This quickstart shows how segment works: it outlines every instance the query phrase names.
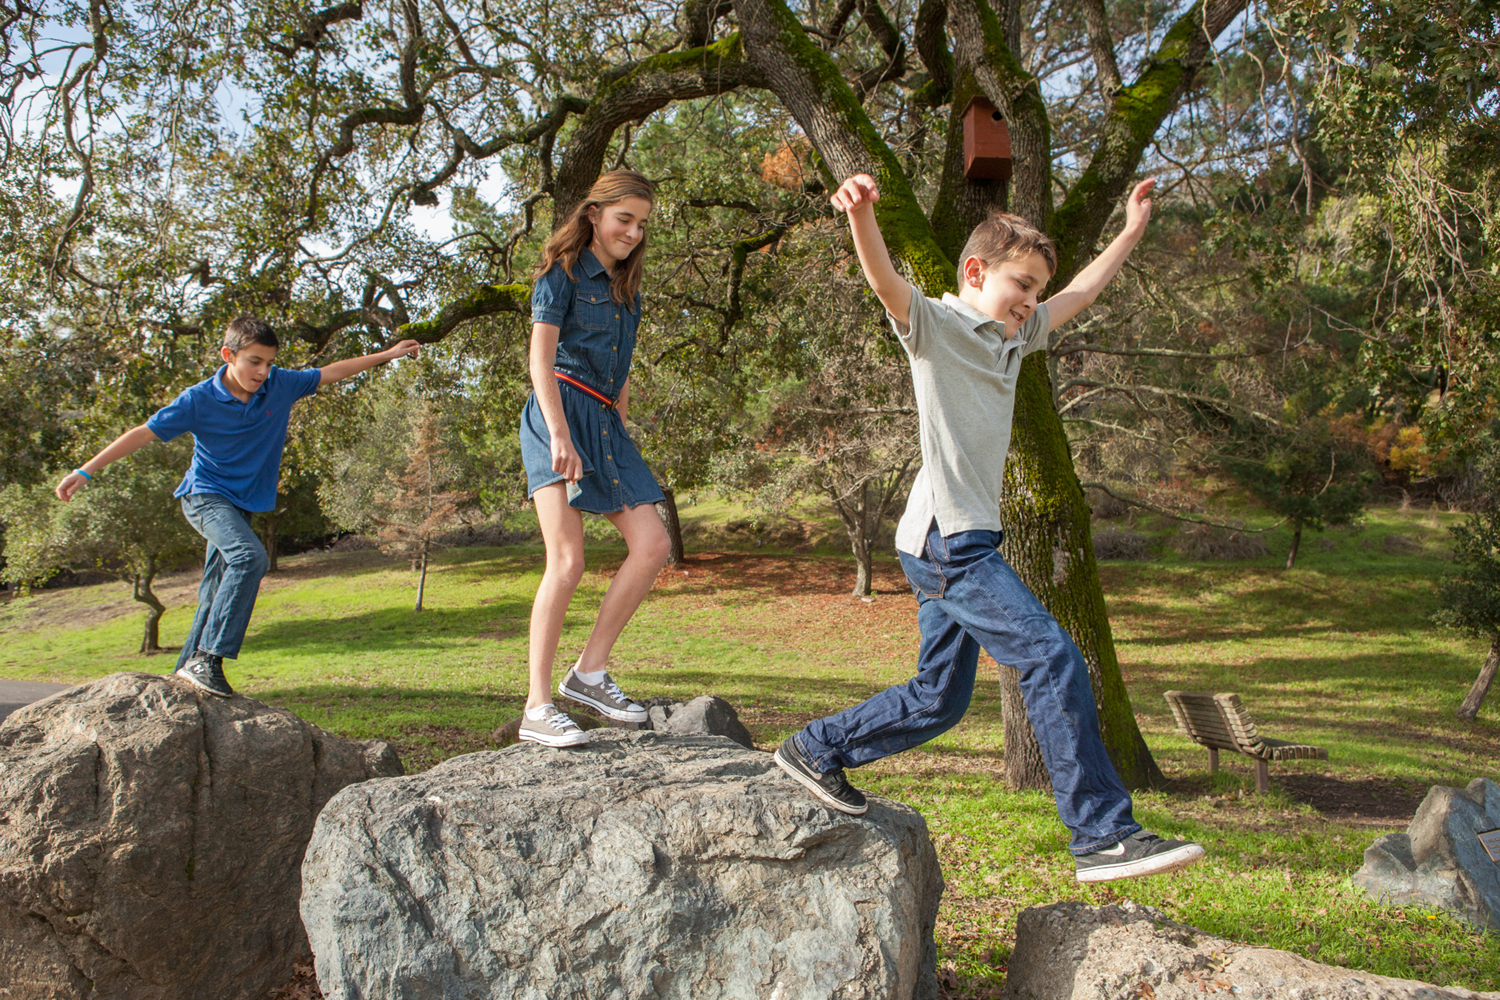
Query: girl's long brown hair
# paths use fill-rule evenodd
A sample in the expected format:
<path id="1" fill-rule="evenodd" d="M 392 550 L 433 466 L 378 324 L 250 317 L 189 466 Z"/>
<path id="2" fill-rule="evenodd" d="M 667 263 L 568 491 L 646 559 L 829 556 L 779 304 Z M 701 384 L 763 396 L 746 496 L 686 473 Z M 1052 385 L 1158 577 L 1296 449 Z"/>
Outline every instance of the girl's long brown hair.
<path id="1" fill-rule="evenodd" d="M 555 263 L 561 262 L 569 277 L 576 280 L 573 269 L 581 252 L 590 245 L 594 235 L 594 226 L 589 217 L 589 209 L 597 207 L 600 211 L 629 197 L 639 197 L 655 205 L 654 187 L 645 176 L 633 170 L 617 169 L 600 176 L 592 186 L 587 196 L 552 235 L 544 246 L 540 260 L 532 279 L 545 275 Z M 611 278 L 611 298 L 618 303 L 632 308 L 642 282 L 644 252 L 648 241 L 644 230 L 641 240 L 624 260 L 617 262 Z"/>

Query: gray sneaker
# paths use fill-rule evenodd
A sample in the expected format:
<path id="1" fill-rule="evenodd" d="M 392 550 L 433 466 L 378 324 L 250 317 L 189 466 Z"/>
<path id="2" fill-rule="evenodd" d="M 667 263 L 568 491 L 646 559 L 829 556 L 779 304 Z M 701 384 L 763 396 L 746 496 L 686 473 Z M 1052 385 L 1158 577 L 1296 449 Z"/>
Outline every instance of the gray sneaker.
<path id="1" fill-rule="evenodd" d="M 598 685 L 585 684 L 577 675 L 575 669 L 570 668 L 558 689 L 560 695 L 593 708 L 613 720 L 630 723 L 643 723 L 649 719 L 647 710 L 624 695 L 607 672 Z"/>
<path id="2" fill-rule="evenodd" d="M 564 747 L 585 744 L 589 741 L 588 735 L 567 714 L 560 711 L 553 705 L 544 706 L 544 717 L 536 721 L 528 718 L 524 712 L 518 734 L 518 739 L 537 743 L 551 747 Z"/>

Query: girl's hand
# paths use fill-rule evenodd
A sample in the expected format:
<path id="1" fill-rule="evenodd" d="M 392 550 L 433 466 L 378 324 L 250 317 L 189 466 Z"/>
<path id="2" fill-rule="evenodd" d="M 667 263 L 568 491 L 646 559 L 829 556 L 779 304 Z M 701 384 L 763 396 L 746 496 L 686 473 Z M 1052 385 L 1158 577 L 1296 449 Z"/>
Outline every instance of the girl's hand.
<path id="1" fill-rule="evenodd" d="M 69 501 L 78 490 L 85 484 L 86 480 L 84 476 L 75 471 L 67 475 L 55 488 L 56 495 L 63 501 Z"/>
<path id="2" fill-rule="evenodd" d="M 1129 196 L 1126 206 L 1126 230 L 1143 231 L 1151 216 L 1153 203 L 1149 195 L 1156 182 L 1154 178 L 1147 178 L 1136 185 Z"/>
<path id="3" fill-rule="evenodd" d="M 831 203 L 838 211 L 849 212 L 859 207 L 872 205 L 879 200 L 880 196 L 875 180 L 868 174 L 860 174 L 849 177 L 831 197 Z"/>
<path id="4" fill-rule="evenodd" d="M 570 437 L 553 434 L 551 438 L 552 468 L 570 483 L 575 483 L 583 476 L 583 465 L 581 457 L 575 448 Z"/>

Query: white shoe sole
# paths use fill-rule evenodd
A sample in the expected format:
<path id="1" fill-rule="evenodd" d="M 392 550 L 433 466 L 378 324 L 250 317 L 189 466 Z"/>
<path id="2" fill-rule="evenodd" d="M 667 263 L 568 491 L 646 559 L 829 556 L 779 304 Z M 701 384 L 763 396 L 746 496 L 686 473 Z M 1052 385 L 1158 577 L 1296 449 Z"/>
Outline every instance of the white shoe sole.
<path id="1" fill-rule="evenodd" d="M 233 691 L 227 694 L 213 689 L 207 686 L 202 683 L 189 673 L 174 670 L 173 675 L 188 682 L 199 690 L 211 695 L 222 698 L 229 698 L 233 696 Z"/>
<path id="2" fill-rule="evenodd" d="M 1077 873 L 1077 881 L 1085 883 L 1101 882 L 1167 873 L 1185 868 L 1201 859 L 1205 852 L 1199 844 L 1189 844 L 1175 850 L 1130 862 L 1125 862 L 1115 865 L 1092 867 Z"/>
<path id="3" fill-rule="evenodd" d="M 559 695 L 581 704 L 591 707 L 612 720 L 633 723 L 642 723 L 648 721 L 649 715 L 646 711 L 634 712 L 624 711 L 563 687 L 559 686 L 558 691 Z"/>
<path id="4" fill-rule="evenodd" d="M 802 785 L 821 801 L 832 808 L 850 815 L 864 815 L 868 810 L 868 805 L 861 807 L 853 807 L 841 802 L 829 795 L 818 785 L 807 778 L 793 765 L 782 757 L 779 747 L 772 757 L 776 764 L 789 776 Z"/>
<path id="5" fill-rule="evenodd" d="M 589 740 L 587 731 L 581 731 L 575 734 L 561 735 L 555 737 L 522 729 L 518 734 L 518 740 L 533 742 L 547 747 L 556 748 L 587 744 Z"/>

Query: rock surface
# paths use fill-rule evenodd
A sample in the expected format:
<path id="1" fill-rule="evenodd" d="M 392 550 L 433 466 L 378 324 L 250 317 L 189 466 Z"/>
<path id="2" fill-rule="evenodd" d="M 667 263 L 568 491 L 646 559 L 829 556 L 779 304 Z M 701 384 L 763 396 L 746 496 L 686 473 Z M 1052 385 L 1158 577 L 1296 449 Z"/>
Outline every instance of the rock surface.
<path id="1" fill-rule="evenodd" d="M 123 673 L 71 688 L 15 712 L 0 725 L 0 994 L 13 1000 L 100 997 L 159 1000 L 259 998 L 291 976 L 294 958 L 308 949 L 297 908 L 300 892 L 299 864 L 320 808 L 347 783 L 402 773 L 394 752 L 385 743 L 363 743 L 331 736 L 288 712 L 242 697 L 216 699 L 166 675 Z"/>
<path id="2" fill-rule="evenodd" d="M 302 914 L 315 955 L 319 982 L 328 999 L 470 997 L 622 1000 L 626 997 L 928 1000 L 937 994 L 933 929 L 943 882 L 923 818 L 905 805 L 873 798 L 867 815 L 856 818 L 825 808 L 777 769 L 768 754 L 743 749 L 723 737 L 683 737 L 601 728 L 586 747 L 555 751 L 528 744 L 454 758 L 422 774 L 346 788 L 323 810 L 304 862 Z"/>
<path id="3" fill-rule="evenodd" d="M 681 735 L 722 735 L 748 749 L 754 749 L 752 735 L 739 719 L 735 710 L 725 699 L 712 695 L 704 695 L 685 703 L 678 702 L 656 703 L 649 708 L 650 727 L 653 731 Z"/>
<path id="4" fill-rule="evenodd" d="M 1413 904 L 1443 909 L 1481 928 L 1500 931 L 1500 866 L 1490 858 L 1476 835 L 1500 827 L 1500 786 L 1487 778 L 1476 778 L 1463 790 L 1447 786 L 1433 786 L 1415 814 L 1406 834 L 1386 834 L 1365 850 L 1364 864 L 1351 881 L 1368 895 L 1397 906 Z"/>
<path id="5" fill-rule="evenodd" d="M 1004 1000 L 1208 1000 L 1216 996 L 1229 1000 L 1500 1000 L 1500 993 L 1477 993 L 1459 988 L 1444 988 L 1316 963 L 1285 951 L 1239 945 L 1174 922 L 1155 909 L 1131 903 L 1094 908 L 1079 902 L 1063 902 L 1023 911 L 1017 922 L 1016 948 L 1009 962 Z"/>

